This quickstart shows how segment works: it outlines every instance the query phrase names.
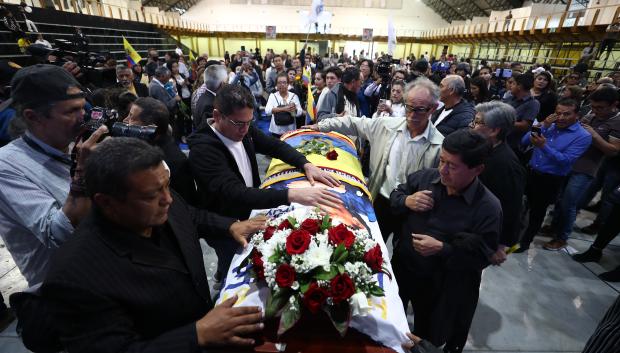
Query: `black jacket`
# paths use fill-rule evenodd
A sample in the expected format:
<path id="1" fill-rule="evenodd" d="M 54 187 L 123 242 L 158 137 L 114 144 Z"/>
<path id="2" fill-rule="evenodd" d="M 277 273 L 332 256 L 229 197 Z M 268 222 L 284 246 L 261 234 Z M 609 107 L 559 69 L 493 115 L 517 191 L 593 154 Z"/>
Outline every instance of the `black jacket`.
<path id="1" fill-rule="evenodd" d="M 149 89 L 146 85 L 139 82 L 133 82 L 133 83 L 135 91 L 136 91 L 137 97 L 149 97 Z M 124 88 L 120 83 L 117 83 L 117 87 Z"/>
<path id="2" fill-rule="evenodd" d="M 209 91 L 205 91 L 199 98 L 196 104 L 195 110 L 192 113 L 194 125 L 194 129 L 200 129 L 205 122 L 212 117 L 213 109 L 213 104 L 216 96 Z"/>
<path id="3" fill-rule="evenodd" d="M 463 99 L 453 107 L 451 113 L 442 120 L 439 124 L 435 124 L 440 115 L 445 110 L 445 106 L 437 110 L 432 116 L 431 120 L 438 130 L 445 136 L 447 136 L 457 130 L 469 127 L 475 116 L 475 110 L 473 105 L 464 99 Z"/>
<path id="4" fill-rule="evenodd" d="M 275 138 L 265 134 L 252 124 L 242 142 L 251 163 L 253 181 L 252 187 L 247 187 L 241 173 L 233 156 L 224 144 L 213 131 L 211 126 L 207 123 L 201 130 L 189 137 L 188 142 L 190 149 L 189 159 L 193 174 L 197 184 L 201 206 L 219 214 L 240 219 L 247 219 L 252 209 L 260 209 L 276 207 L 281 205 L 288 204 L 288 190 L 258 189 L 260 183 L 256 153 L 259 153 L 282 160 L 298 168 L 302 168 L 308 161 L 303 155 L 287 144 Z"/>
<path id="5" fill-rule="evenodd" d="M 166 224 L 178 251 L 178 256 L 163 250 L 150 240 L 108 223 L 103 216 L 94 211 L 78 228 L 75 235 L 59 249 L 51 261 L 50 270 L 41 290 L 43 300 L 52 313 L 56 331 L 68 352 L 199 352 L 195 322 L 206 314 L 213 306 L 211 299 L 200 246 L 193 224 L 197 223 L 202 234 L 216 235 L 226 232 L 234 220 L 187 207 L 177 194 L 173 194 L 174 200 L 170 207 Z"/>
<path id="6" fill-rule="evenodd" d="M 172 137 L 166 134 L 160 141 L 157 141 L 157 145 L 161 148 L 164 153 L 164 160 L 169 167 L 171 172 L 170 179 L 170 187 L 182 196 L 185 201 L 191 205 L 195 205 L 197 200 L 197 194 L 194 180 L 187 156 L 183 153 Z"/>

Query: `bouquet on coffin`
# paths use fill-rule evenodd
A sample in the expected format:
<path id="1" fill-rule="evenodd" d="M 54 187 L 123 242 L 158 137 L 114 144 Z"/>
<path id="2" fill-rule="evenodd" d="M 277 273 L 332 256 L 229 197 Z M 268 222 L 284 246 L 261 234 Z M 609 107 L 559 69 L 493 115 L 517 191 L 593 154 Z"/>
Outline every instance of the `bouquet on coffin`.
<path id="1" fill-rule="evenodd" d="M 384 267 L 382 250 L 380 246 L 365 229 L 352 229 L 346 225 L 333 220 L 326 214 L 317 209 L 306 209 L 306 212 L 291 211 L 269 221 L 266 229 L 254 235 L 251 240 L 253 249 L 246 260 L 251 264 L 253 275 L 258 281 L 264 281 L 271 292 L 265 308 L 265 314 L 268 319 L 280 315 L 278 334 L 282 334 L 295 325 L 304 313 L 315 314 L 322 310 L 328 315 L 335 327 L 342 336 L 346 334 L 352 315 L 365 316 L 373 309 L 369 302 L 370 297 L 384 297 L 384 291 L 378 284 L 374 275 L 379 272 L 389 275 L 389 271 Z"/>

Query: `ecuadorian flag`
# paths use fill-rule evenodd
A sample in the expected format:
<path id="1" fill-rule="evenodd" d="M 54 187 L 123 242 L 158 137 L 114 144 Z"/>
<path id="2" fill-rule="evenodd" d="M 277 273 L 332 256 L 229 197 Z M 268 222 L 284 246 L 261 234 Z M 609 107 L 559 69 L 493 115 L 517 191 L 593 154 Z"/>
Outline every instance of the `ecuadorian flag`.
<path id="1" fill-rule="evenodd" d="M 303 71 L 302 80 L 303 80 L 303 84 L 307 86 L 307 116 L 310 122 L 315 122 L 315 110 L 314 99 L 312 93 L 312 88 L 311 90 L 312 83 L 311 76 L 312 76 L 310 67 L 306 66 Z"/>
<path id="2" fill-rule="evenodd" d="M 127 66 L 130 67 L 134 66 L 142 60 L 141 56 L 137 53 L 123 35 L 123 41 L 124 49 L 126 53 L 127 62 Z"/>

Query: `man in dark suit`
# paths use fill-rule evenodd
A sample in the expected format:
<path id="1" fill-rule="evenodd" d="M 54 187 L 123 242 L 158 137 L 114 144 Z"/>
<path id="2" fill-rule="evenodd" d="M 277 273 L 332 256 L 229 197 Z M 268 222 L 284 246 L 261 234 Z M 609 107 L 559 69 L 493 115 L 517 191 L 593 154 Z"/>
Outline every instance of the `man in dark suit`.
<path id="1" fill-rule="evenodd" d="M 182 100 L 178 93 L 174 96 L 168 93 L 164 86 L 169 80 L 171 76 L 171 72 L 164 66 L 159 66 L 155 71 L 155 75 L 149 85 L 149 96 L 158 100 L 165 104 L 170 112 L 176 111 L 177 103 Z"/>
<path id="2" fill-rule="evenodd" d="M 474 106 L 462 97 L 466 92 L 466 87 L 464 79 L 457 75 L 447 75 L 440 83 L 440 100 L 445 104 L 432 115 L 431 121 L 440 132 L 446 137 L 450 134 L 460 129 L 468 128 L 471 123 L 474 119 L 475 113 Z"/>
<path id="3" fill-rule="evenodd" d="M 114 138 L 102 142 L 89 160 L 85 172 L 87 194 L 93 199 L 94 209 L 77 230 L 75 236 L 61 248 L 51 262 L 51 268 L 41 289 L 42 297 L 54 320 L 54 327 L 62 344 L 68 352 L 198 352 L 202 348 L 225 345 L 252 345 L 255 341 L 246 336 L 263 328 L 261 310 L 257 307 L 232 307 L 237 298 L 231 298 L 214 309 L 194 223 L 201 233 L 216 236 L 229 232 L 242 243 L 246 242 L 245 237 L 264 226 L 264 220 L 242 222 L 189 208 L 179 196 L 169 191 L 169 173 L 164 164 L 162 151 L 140 140 L 129 138 Z"/>
<path id="4" fill-rule="evenodd" d="M 144 84 L 134 81 L 134 76 L 133 72 L 130 68 L 126 66 L 121 64 L 116 67 L 116 73 L 118 84 L 118 86 L 126 89 L 137 97 L 149 97 L 149 91 L 148 87 Z"/>
<path id="5" fill-rule="evenodd" d="M 154 98 L 148 97 L 144 97 L 136 100 L 132 105 L 128 115 L 123 122 L 130 125 L 147 126 L 156 126 L 155 134 L 154 138 L 150 141 L 153 145 L 160 147 L 164 153 L 164 160 L 170 169 L 170 187 L 183 197 L 184 200 L 191 205 L 195 205 L 197 198 L 196 188 L 187 156 L 179 147 L 169 132 L 169 113 L 164 104 Z"/>
<path id="6" fill-rule="evenodd" d="M 228 75 L 224 65 L 210 65 L 205 69 L 204 76 L 204 83 L 206 89 L 198 99 L 195 110 L 192 112 L 195 129 L 199 129 L 208 119 L 212 118 L 213 104 L 217 91 L 228 79 Z"/>
<path id="7" fill-rule="evenodd" d="M 256 152 L 281 160 L 302 170 L 313 186 L 317 180 L 331 187 L 340 184 L 335 178 L 312 164 L 299 152 L 287 144 L 262 132 L 252 124 L 254 101 L 250 91 L 237 85 L 225 85 L 218 92 L 214 102 L 213 118 L 198 131 L 188 139 L 190 150 L 189 159 L 193 174 L 198 186 L 198 191 L 201 205 L 207 209 L 225 216 L 241 219 L 247 219 L 252 209 L 260 209 L 276 207 L 294 202 L 306 205 L 336 207 L 342 203 L 339 197 L 326 189 L 313 187 L 287 190 L 257 189 L 260 184 Z M 215 249 L 218 255 L 218 271 L 222 274 L 228 267 L 236 246 L 227 239 L 222 239 L 227 243 L 221 244 L 210 243 Z"/>

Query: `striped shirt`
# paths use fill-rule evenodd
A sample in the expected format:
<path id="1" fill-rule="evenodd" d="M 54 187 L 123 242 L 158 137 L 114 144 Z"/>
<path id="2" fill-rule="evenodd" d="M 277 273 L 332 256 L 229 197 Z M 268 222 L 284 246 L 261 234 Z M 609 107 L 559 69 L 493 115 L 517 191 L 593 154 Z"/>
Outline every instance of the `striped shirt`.
<path id="1" fill-rule="evenodd" d="M 31 286 L 43 281 L 48 267 L 48 263 L 53 253 L 74 231 L 72 224 L 62 210 L 63 205 L 68 196 L 71 179 L 70 174 L 70 157 L 46 144 L 26 131 L 26 139 L 30 140 L 30 145 L 22 138 L 13 141 L 0 149 L 0 234 L 18 267 Z M 30 147 L 35 143 L 39 148 Z"/>

